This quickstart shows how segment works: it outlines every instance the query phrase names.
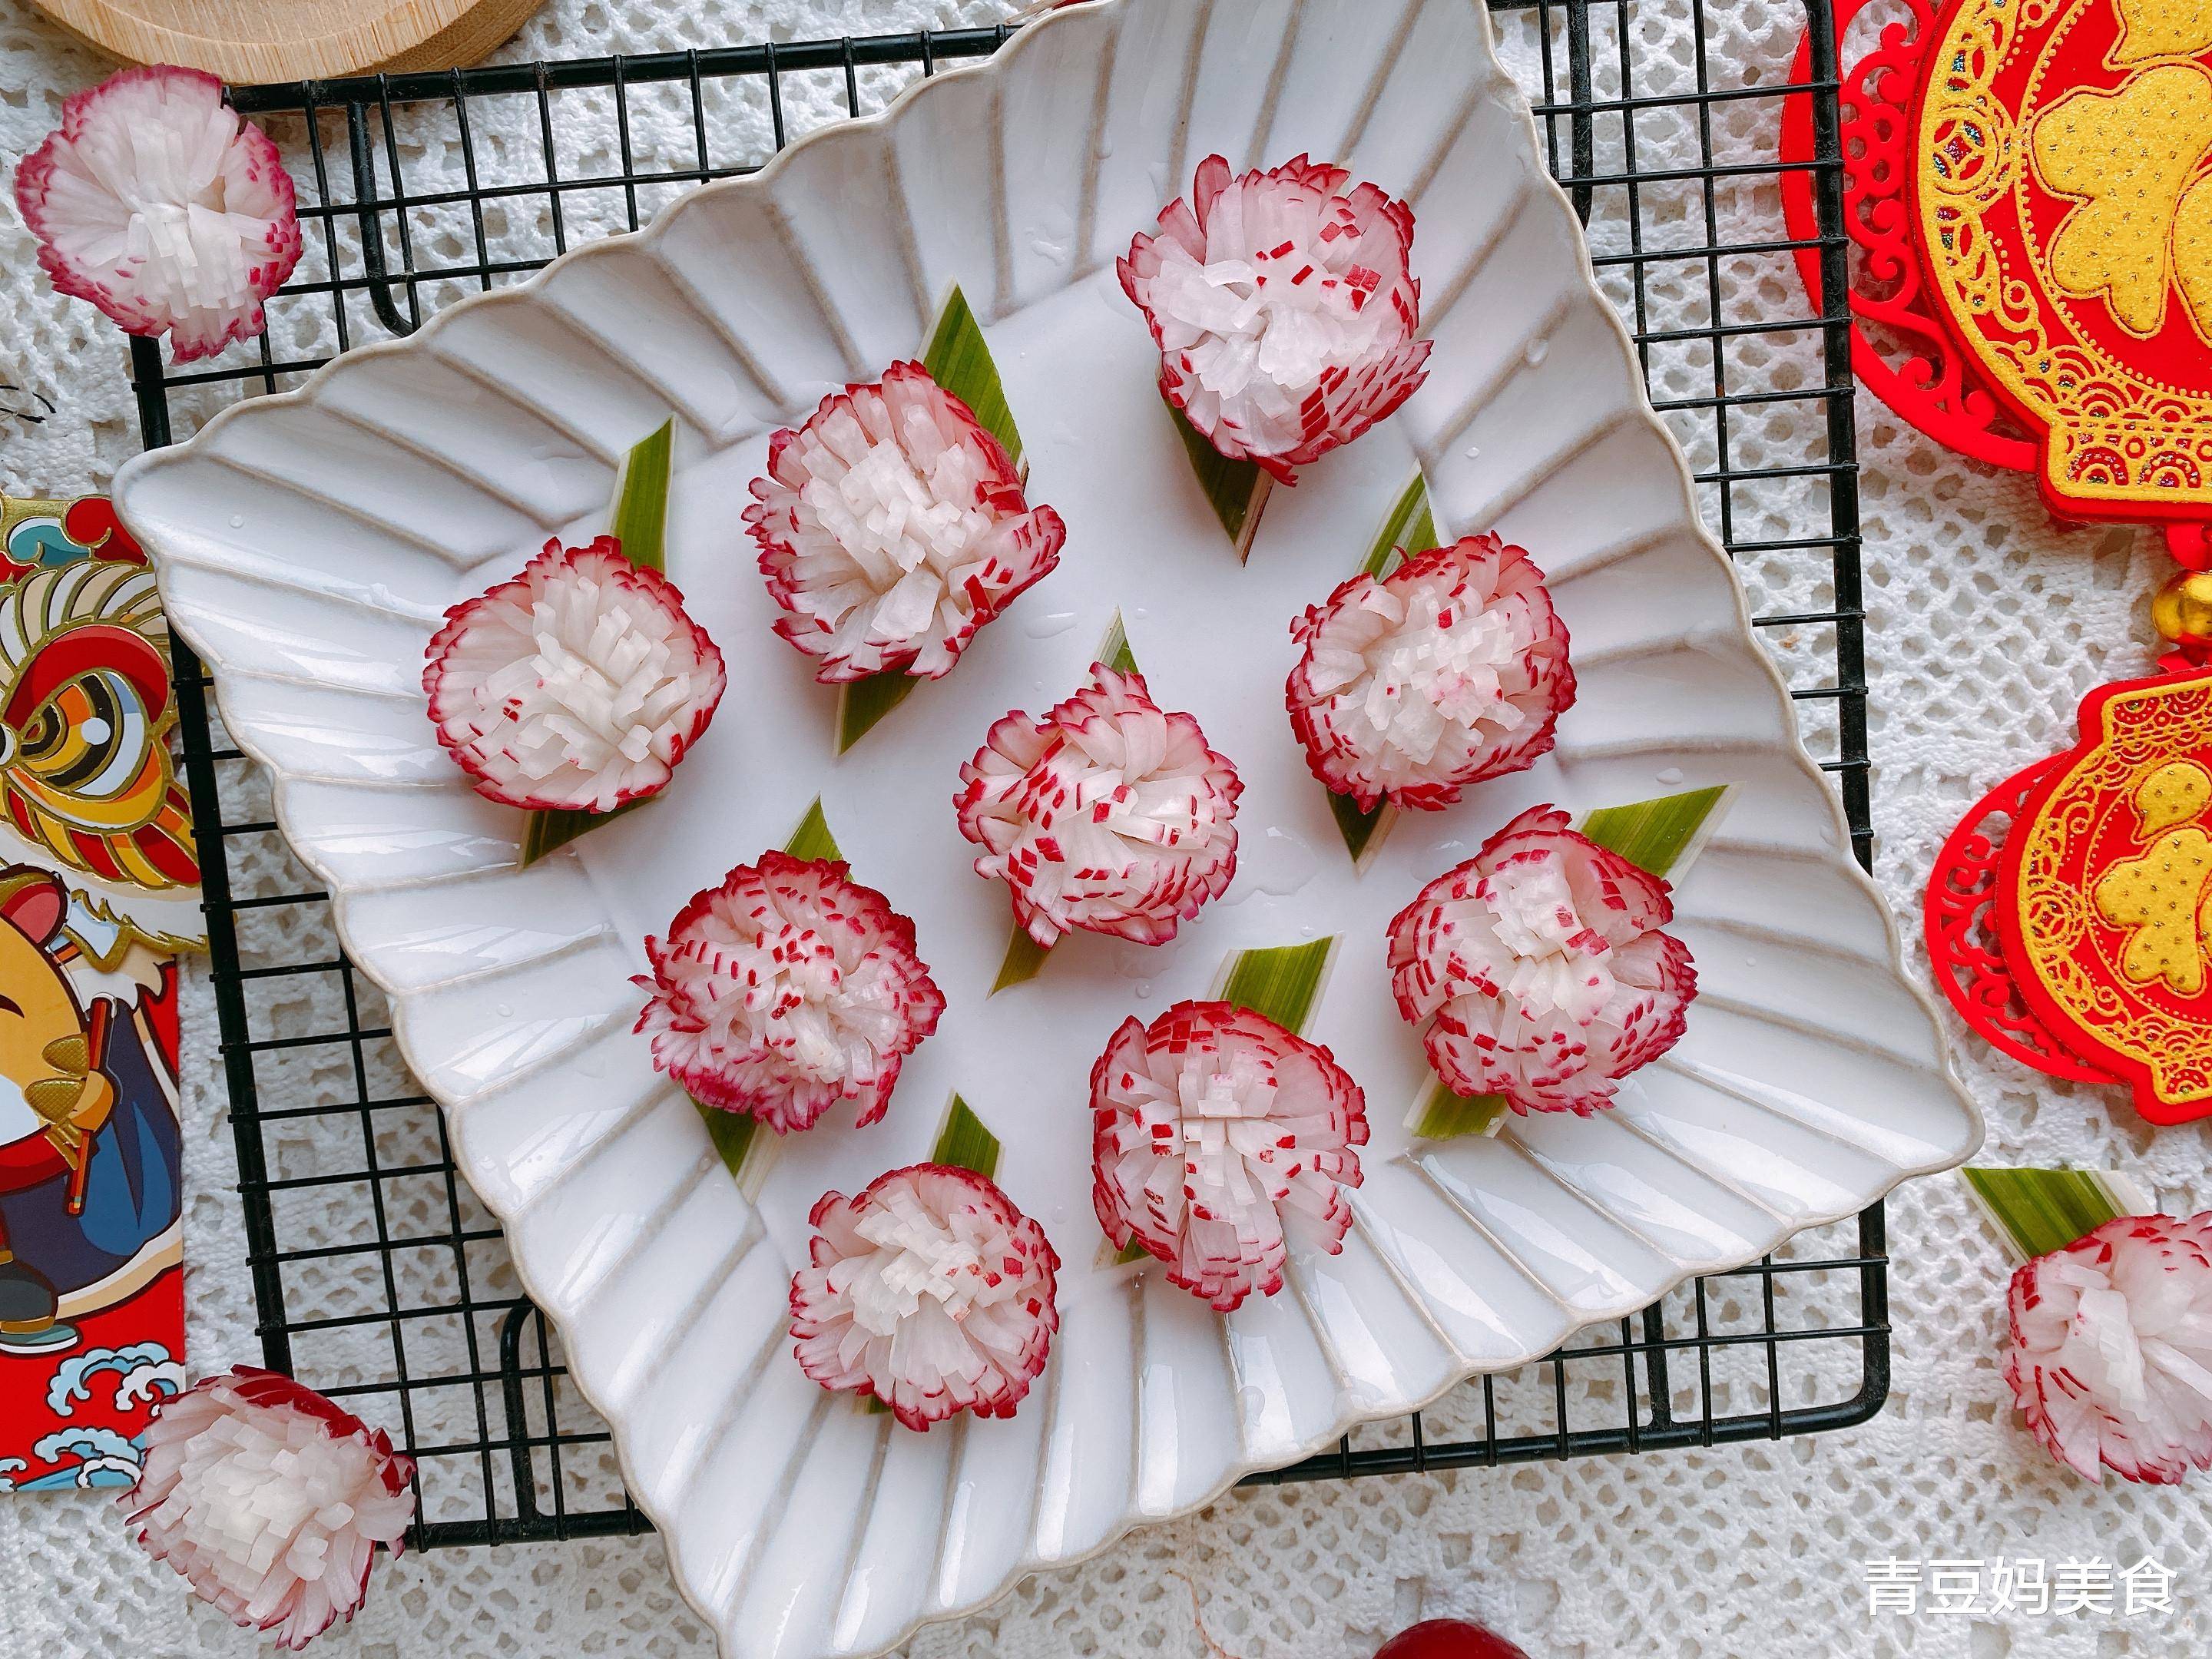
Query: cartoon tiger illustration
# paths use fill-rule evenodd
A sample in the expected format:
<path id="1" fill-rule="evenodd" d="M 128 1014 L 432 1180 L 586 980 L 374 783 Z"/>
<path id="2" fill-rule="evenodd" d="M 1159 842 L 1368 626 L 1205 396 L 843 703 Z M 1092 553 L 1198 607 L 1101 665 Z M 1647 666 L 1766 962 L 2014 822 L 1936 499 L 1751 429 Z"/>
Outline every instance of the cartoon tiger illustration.
<path id="1" fill-rule="evenodd" d="M 60 958 L 75 949 L 62 934 L 70 900 L 59 879 L 46 872 L 17 865 L 0 871 L 0 1346 L 42 1346 L 72 1339 L 57 1322 L 70 1300 L 96 1304 L 127 1295 L 146 1274 L 131 1270 L 148 1246 L 173 1228 L 181 1206 L 174 1107 L 127 1008 L 108 997 L 80 1000 Z"/>
<path id="2" fill-rule="evenodd" d="M 0 593 L 0 809 L 21 836 L 68 868 L 132 888 L 155 890 L 197 885 L 188 802 L 173 775 L 167 737 L 175 720 L 166 652 L 168 634 L 151 572 L 131 564 L 85 562 L 33 574 Z"/>

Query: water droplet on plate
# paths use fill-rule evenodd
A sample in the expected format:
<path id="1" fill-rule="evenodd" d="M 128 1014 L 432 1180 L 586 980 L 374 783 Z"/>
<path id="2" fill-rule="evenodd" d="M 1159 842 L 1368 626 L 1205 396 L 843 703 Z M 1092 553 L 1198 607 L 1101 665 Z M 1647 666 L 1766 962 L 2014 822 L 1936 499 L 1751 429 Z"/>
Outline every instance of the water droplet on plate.
<path id="1" fill-rule="evenodd" d="M 1469 459 L 1479 459 L 1480 453 L 1480 446 L 1469 445 L 1464 453 L 1466 458 Z"/>
<path id="2" fill-rule="evenodd" d="M 242 514 L 233 514 L 229 519 L 229 526 L 233 528 L 242 528 L 246 522 Z"/>
<path id="3" fill-rule="evenodd" d="M 496 1005 L 495 1011 L 498 1016 L 501 1018 L 511 1018 L 514 1012 L 513 1006 L 505 1002 Z"/>
<path id="4" fill-rule="evenodd" d="M 1685 775 L 1680 769 L 1670 766 L 1662 769 L 1656 774 L 1656 781 L 1662 784 L 1673 785 L 1681 782 Z"/>
<path id="5" fill-rule="evenodd" d="M 1548 355 L 1549 344 L 1547 338 L 1539 337 L 1529 341 L 1524 349 L 1524 359 L 1530 367 L 1540 366 Z"/>
<path id="6" fill-rule="evenodd" d="M 1233 906 L 1260 893 L 1280 898 L 1297 892 L 1314 878 L 1321 866 L 1310 846 L 1302 838 L 1286 829 L 1273 826 L 1260 836 L 1240 840 L 1239 868 L 1236 884 L 1220 902 Z"/>
<path id="7" fill-rule="evenodd" d="M 1066 632 L 1073 627 L 1078 619 L 1074 611 L 1042 614 L 1025 620 L 1023 629 L 1030 638 L 1041 639 L 1054 637 Z"/>
<path id="8" fill-rule="evenodd" d="M 1152 988 L 1150 982 L 1140 982 L 1134 988 L 1134 994 L 1138 1000 L 1146 1000 L 1151 997 Z"/>

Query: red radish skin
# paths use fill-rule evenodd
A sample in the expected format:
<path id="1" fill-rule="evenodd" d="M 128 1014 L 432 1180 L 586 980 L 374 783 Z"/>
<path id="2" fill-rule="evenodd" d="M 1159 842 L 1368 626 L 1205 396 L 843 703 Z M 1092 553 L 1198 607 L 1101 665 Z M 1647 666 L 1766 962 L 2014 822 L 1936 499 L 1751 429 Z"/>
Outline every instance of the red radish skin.
<path id="1" fill-rule="evenodd" d="M 1375 1659 L 1531 1659 L 1522 1648 L 1481 1626 L 1457 1620 L 1426 1620 L 1397 1634 L 1379 1650 Z"/>
<path id="2" fill-rule="evenodd" d="M 1437 811 L 1455 803 L 1467 786 L 1529 767 L 1553 748 L 1556 720 L 1577 695 L 1566 629 L 1555 613 L 1540 571 L 1523 550 L 1488 535 L 1466 537 L 1447 546 L 1413 551 L 1389 577 L 1356 574 L 1291 623 L 1303 655 L 1285 684 L 1290 719 L 1316 779 L 1370 812 L 1385 798 L 1401 808 Z"/>
<path id="3" fill-rule="evenodd" d="M 959 771 L 963 789 L 954 799 L 961 835 L 985 850 L 973 865 L 979 876 L 1007 883 L 1016 921 L 1038 945 L 1049 949 L 1068 931 L 1080 929 L 1155 945 L 1174 939 L 1178 926 L 1225 889 L 1236 870 L 1236 810 L 1243 786 L 1231 761 L 1211 750 L 1194 717 L 1154 704 L 1141 674 L 1093 663 L 1089 683 L 1038 719 L 1016 709 L 993 724 L 985 744 Z"/>
<path id="4" fill-rule="evenodd" d="M 1411 210 L 1370 182 L 1352 185 L 1348 172 L 1299 156 L 1269 171 L 1235 174 L 1225 157 L 1213 154 L 1198 165 L 1191 194 L 1160 211 L 1157 234 L 1139 234 L 1116 267 L 1126 294 L 1143 312 L 1161 353 L 1160 392 L 1224 457 L 1252 461 L 1284 485 L 1296 483 L 1296 471 L 1386 420 L 1424 380 L 1432 342 L 1419 337 L 1420 282 L 1408 270 L 1414 222 Z"/>
<path id="5" fill-rule="evenodd" d="M 1291 1241 L 1335 1255 L 1353 1219 L 1343 1191 L 1363 1180 L 1358 1148 L 1369 1139 L 1364 1091 L 1330 1053 L 1249 1009 L 1224 1002 L 1181 1001 L 1147 1026 L 1132 1017 L 1116 1031 L 1092 1070 L 1094 1207 L 1102 1230 L 1118 1251 L 1134 1242 L 1165 1265 L 1168 1281 L 1206 1300 L 1217 1312 L 1234 1311 L 1253 1291 L 1269 1297 L 1279 1291 Z"/>
<path id="6" fill-rule="evenodd" d="M 814 678 L 830 685 L 892 671 L 930 679 L 945 675 L 980 629 L 1056 566 L 1066 527 L 1050 506 L 1029 507 L 1016 464 L 964 402 L 939 386 L 921 362 L 895 362 L 875 385 L 854 384 L 824 398 L 809 420 L 770 439 L 766 474 L 753 480 L 744 518 L 758 548 L 758 568 L 781 615 L 775 632 L 818 663 Z"/>
<path id="7" fill-rule="evenodd" d="M 1584 1115 L 1611 1106 L 1619 1080 L 1664 1054 L 1682 1036 L 1697 976 L 1688 948 L 1662 928 L 1674 918 L 1668 884 L 1571 830 L 1566 812 L 1542 805 L 1526 811 L 1491 837 L 1474 857 L 1431 882 L 1388 928 L 1393 990 L 1401 1018 L 1419 1028 L 1432 1068 L 1459 1095 L 1501 1094 L 1516 1113 L 1570 1111 Z"/>

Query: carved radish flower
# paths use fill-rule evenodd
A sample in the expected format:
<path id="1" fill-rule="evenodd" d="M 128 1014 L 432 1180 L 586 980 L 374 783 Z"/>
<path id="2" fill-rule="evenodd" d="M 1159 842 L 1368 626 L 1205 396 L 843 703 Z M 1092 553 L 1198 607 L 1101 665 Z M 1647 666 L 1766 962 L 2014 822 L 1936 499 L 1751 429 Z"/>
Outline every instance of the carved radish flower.
<path id="1" fill-rule="evenodd" d="M 750 1115 L 779 1133 L 805 1129 L 841 1101 L 857 1102 L 860 1126 L 884 1115 L 903 1060 L 934 1029 L 945 1001 L 916 953 L 914 926 L 878 892 L 850 881 L 842 861 L 801 860 L 773 850 L 696 895 L 671 922 L 666 938 L 645 940 L 652 973 L 634 981 L 650 996 L 635 1029 L 650 1033 L 654 1063 L 703 1104 Z"/>
<path id="2" fill-rule="evenodd" d="M 2011 1340 L 2003 1370 L 2030 1431 L 2056 1457 L 2094 1482 L 2107 1467 L 2127 1480 L 2156 1484 L 2179 1483 L 2190 1466 L 2212 1469 L 2212 1212 L 2184 1219 L 2160 1215 L 2122 1217 L 2107 1222 L 2074 1243 L 2028 1262 L 2015 1271 L 2009 1291 Z"/>
<path id="3" fill-rule="evenodd" d="M 1416 554 L 1384 579 L 1360 574 L 1291 623 L 1291 634 L 1304 651 L 1285 689 L 1291 720 L 1316 779 L 1369 811 L 1385 796 L 1401 807 L 1437 809 L 1456 802 L 1465 785 L 1528 767 L 1553 747 L 1556 720 L 1575 697 L 1566 629 L 1554 611 L 1540 574 L 1524 550 L 1486 534 Z"/>
<path id="4" fill-rule="evenodd" d="M 962 835 L 987 850 L 974 866 L 979 875 L 1007 883 L 1017 920 L 1039 945 L 1049 946 L 1074 928 L 1112 934 L 1145 944 L 1163 943 L 1231 880 L 1236 864 L 1235 812 L 1242 785 L 1231 762 L 1209 749 L 1197 721 L 1188 714 L 1164 712 L 1152 701 L 1142 676 L 1093 664 L 1091 684 L 1039 720 L 1016 710 L 994 724 L 986 745 L 960 769 L 965 789 L 955 799 Z"/>
<path id="5" fill-rule="evenodd" d="M 1595 1111 L 1612 1104 L 1616 1081 L 1668 1051 L 1681 1036 L 1697 981 L 1688 950 L 1661 928 L 1673 918 L 1668 884 L 1569 829 L 1566 812 L 1540 805 L 1513 819 L 1469 860 L 1433 881 L 1389 924 L 1389 957 L 1399 1012 L 1422 1028 L 1428 1057 L 1443 1083 L 1462 1095 L 1501 1094 L 1516 1111 Z"/>
<path id="6" fill-rule="evenodd" d="M 18 168 L 15 193 L 25 222 L 39 242 L 39 259 L 58 291 L 90 301 L 126 331 L 141 336 L 170 331 L 178 361 L 203 358 L 261 330 L 264 302 L 293 271 L 302 249 L 293 185 L 271 141 L 224 104 L 221 82 L 213 75 L 173 66 L 129 69 L 64 100 L 62 125 Z"/>
<path id="7" fill-rule="evenodd" d="M 713 641 L 685 614 L 680 592 L 659 573 L 631 564 L 612 537 L 601 537 L 584 549 L 565 549 L 553 540 L 517 576 L 449 611 L 446 624 L 430 642 L 424 682 L 438 738 L 488 799 L 534 810 L 574 809 L 601 812 L 661 789 L 711 719 L 726 686 L 723 660 Z"/>
<path id="8" fill-rule="evenodd" d="M 1118 1249 L 1134 1241 L 1166 1265 L 1170 1280 L 1229 1312 L 1255 1291 L 1270 1296 L 1280 1288 L 1290 1237 L 1334 1255 L 1352 1219 L 1342 1189 L 1362 1182 L 1358 1147 L 1369 1139 L 1363 1091 L 1328 1052 L 1254 1012 L 1229 1003 L 1184 1001 L 1168 1008 L 1148 1027 L 1133 1017 L 1115 1032 L 1091 1074 L 1094 1131 L 1094 1205 L 1101 1226 Z"/>
<path id="9" fill-rule="evenodd" d="M 1407 269 L 1414 225 L 1411 210 L 1369 182 L 1344 193 L 1349 173 L 1299 157 L 1272 170 L 1236 175 L 1218 154 L 1200 163 L 1189 201 L 1176 200 L 1160 213 L 1158 234 L 1139 234 L 1117 267 L 1127 296 L 1144 311 L 1161 354 L 1160 387 L 1167 398 L 1224 457 L 1251 459 L 1283 483 L 1295 483 L 1294 469 L 1358 436 L 1393 412 L 1424 380 L 1431 342 L 1418 339 L 1419 284 Z"/>
<path id="10" fill-rule="evenodd" d="M 280 1648 L 299 1650 L 341 1617 L 350 1619 L 364 1598 L 375 1544 L 386 1544 L 398 1556 L 415 1511 L 411 1460 L 394 1453 L 388 1439 L 319 1395 L 279 1374 L 242 1367 L 204 1380 L 161 1404 L 144 1437 L 144 1460 L 137 1484 L 119 1499 L 148 1553 L 170 1563 L 199 1596 L 218 1607 L 239 1626 L 270 1632 Z"/>
<path id="11" fill-rule="evenodd" d="M 826 398 L 800 428 L 777 432 L 770 441 L 767 477 L 754 479 L 745 519 L 759 547 L 759 567 L 782 617 L 775 631 L 820 663 L 815 678 L 830 684 L 896 669 L 925 678 L 945 675 L 978 629 L 1056 566 L 1066 528 L 1051 507 L 1028 507 L 1020 479 L 1004 447 L 961 400 L 939 386 L 920 362 L 897 362 L 876 386 L 856 385 Z"/>
<path id="12" fill-rule="evenodd" d="M 791 1289 L 792 1329 L 800 1367 L 825 1389 L 870 1394 L 887 1405 L 903 1425 L 918 1431 L 964 1409 L 983 1417 L 1011 1418 L 1045 1364 L 1059 1320 L 1054 1299 L 1059 1259 L 1037 1223 L 1023 1214 L 993 1182 L 964 1168 L 921 1164 L 880 1176 L 855 1198 L 826 1193 L 811 1213 L 810 1265 L 795 1274 Z"/>

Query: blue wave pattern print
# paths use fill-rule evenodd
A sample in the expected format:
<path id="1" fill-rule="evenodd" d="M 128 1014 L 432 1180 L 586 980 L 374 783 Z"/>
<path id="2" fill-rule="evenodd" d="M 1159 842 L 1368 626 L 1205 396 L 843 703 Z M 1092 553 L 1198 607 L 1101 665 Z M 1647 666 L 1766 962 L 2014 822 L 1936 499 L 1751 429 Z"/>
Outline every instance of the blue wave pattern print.
<path id="1" fill-rule="evenodd" d="M 125 1487 L 135 1483 L 143 1460 L 144 1430 L 129 1436 L 112 1427 L 88 1424 L 66 1425 L 34 1441 L 29 1449 L 33 1462 L 21 1457 L 0 1458 L 0 1493 L 72 1489 Z M 48 1409 L 57 1417 L 73 1417 L 79 1405 L 94 1403 L 94 1393 L 108 1394 L 106 1378 L 113 1377 L 112 1403 L 116 1412 L 138 1412 L 181 1393 L 185 1384 L 183 1365 L 162 1343 L 143 1342 L 119 1348 L 96 1347 L 60 1360 L 48 1381 L 45 1396 Z"/>

